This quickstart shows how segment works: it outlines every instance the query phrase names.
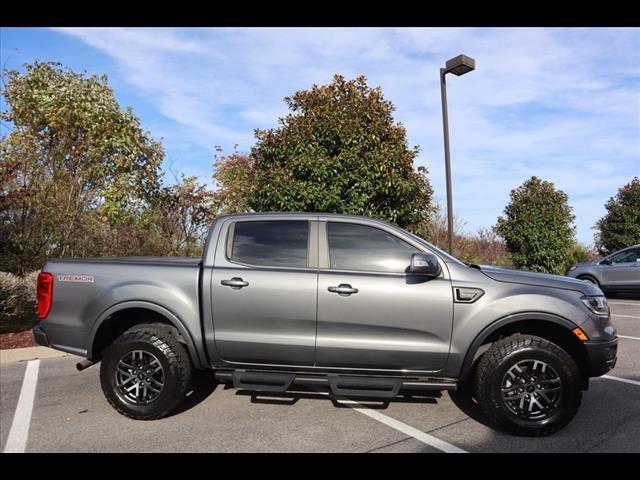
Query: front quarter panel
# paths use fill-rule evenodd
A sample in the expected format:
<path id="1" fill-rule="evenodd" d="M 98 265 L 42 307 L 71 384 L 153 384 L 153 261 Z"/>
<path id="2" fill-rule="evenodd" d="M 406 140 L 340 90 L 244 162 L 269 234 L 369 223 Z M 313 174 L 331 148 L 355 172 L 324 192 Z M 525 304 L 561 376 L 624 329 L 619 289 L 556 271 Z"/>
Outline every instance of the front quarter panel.
<path id="1" fill-rule="evenodd" d="M 450 356 L 446 372 L 446 376 L 457 377 L 462 370 L 465 358 L 470 349 L 476 347 L 476 339 L 496 326 L 523 320 L 532 320 L 551 321 L 565 326 L 570 329 L 580 325 L 591 340 L 605 340 L 601 330 L 597 328 L 598 322 L 596 315 L 592 314 L 580 301 L 583 292 L 559 288 L 543 287 L 494 281 L 477 270 L 467 269 L 453 272 L 451 277 L 461 279 L 453 282 L 453 286 L 480 288 L 486 293 L 473 304 L 454 303 L 454 318 Z"/>

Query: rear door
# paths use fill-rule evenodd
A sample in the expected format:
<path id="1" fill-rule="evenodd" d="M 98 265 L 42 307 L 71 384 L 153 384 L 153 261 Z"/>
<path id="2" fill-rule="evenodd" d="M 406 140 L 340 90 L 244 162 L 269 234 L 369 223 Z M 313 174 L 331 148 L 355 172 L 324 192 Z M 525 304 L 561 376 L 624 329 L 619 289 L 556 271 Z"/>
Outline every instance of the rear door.
<path id="1" fill-rule="evenodd" d="M 212 306 L 216 350 L 222 360 L 231 363 L 313 366 L 316 332 L 317 268 L 317 223 L 309 219 L 290 219 L 264 220 L 260 217 L 244 219 L 240 217 L 223 227 L 219 241 L 216 262 L 211 279 Z"/>
<path id="2" fill-rule="evenodd" d="M 320 262 L 318 289 L 318 326 L 316 360 L 317 366 L 357 369 L 436 371 L 444 366 L 448 358 L 453 320 L 453 301 L 451 285 L 446 266 L 442 263 L 443 272 L 440 277 L 431 279 L 405 273 L 413 253 L 423 251 L 406 239 L 399 238 L 393 231 L 356 222 L 330 221 L 320 223 Z"/>

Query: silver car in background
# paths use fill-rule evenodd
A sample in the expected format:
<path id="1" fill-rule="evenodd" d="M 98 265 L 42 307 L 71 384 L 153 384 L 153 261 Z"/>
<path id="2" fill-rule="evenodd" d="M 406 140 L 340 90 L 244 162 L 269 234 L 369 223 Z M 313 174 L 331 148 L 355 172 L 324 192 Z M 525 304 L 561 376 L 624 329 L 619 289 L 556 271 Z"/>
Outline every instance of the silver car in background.
<path id="1" fill-rule="evenodd" d="M 638 244 L 615 252 L 602 259 L 587 263 L 583 263 L 570 267 L 566 274 L 571 277 L 588 281 L 598 286 L 606 293 L 633 293 L 640 294 L 640 244 Z"/>

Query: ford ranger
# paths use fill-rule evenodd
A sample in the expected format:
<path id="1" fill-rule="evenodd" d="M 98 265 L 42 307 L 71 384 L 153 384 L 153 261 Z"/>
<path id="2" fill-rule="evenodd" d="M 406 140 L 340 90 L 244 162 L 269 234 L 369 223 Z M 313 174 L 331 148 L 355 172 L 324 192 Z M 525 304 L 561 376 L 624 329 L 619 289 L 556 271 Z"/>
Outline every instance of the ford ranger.
<path id="1" fill-rule="evenodd" d="M 221 215 L 213 221 L 201 258 L 164 258 L 150 257 L 59 259 L 48 261 L 38 279 L 38 312 L 42 321 L 32 330 L 37 343 L 83 357 L 79 371 L 100 361 L 101 386 L 110 405 L 127 417 L 144 420 L 157 419 L 172 413 L 189 393 L 193 370 L 212 369 L 217 380 L 241 389 L 263 392 L 286 392 L 301 388 L 325 389 L 337 398 L 392 398 L 405 391 L 467 393 L 493 427 L 519 435 L 542 436 L 558 431 L 574 417 L 591 377 L 601 376 L 615 366 L 618 342 L 606 299 L 596 284 L 566 277 L 466 264 L 411 233 L 383 221 L 370 218 L 329 214 L 285 213 Z"/>

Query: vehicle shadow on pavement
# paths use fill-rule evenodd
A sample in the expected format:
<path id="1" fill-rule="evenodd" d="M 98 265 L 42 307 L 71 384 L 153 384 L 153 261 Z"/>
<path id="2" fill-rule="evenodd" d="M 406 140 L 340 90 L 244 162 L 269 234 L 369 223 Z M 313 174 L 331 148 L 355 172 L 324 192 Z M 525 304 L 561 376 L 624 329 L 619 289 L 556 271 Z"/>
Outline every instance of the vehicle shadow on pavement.
<path id="1" fill-rule="evenodd" d="M 464 413 L 469 417 L 482 425 L 492 428 L 491 424 L 486 416 L 482 411 L 479 404 L 473 399 L 473 387 L 469 381 L 463 381 L 458 383 L 456 391 L 449 391 L 449 396 L 454 404 Z M 474 378 L 475 374 L 480 358 L 478 357 L 473 363 L 469 376 L 469 378 Z"/>
<path id="2" fill-rule="evenodd" d="M 208 398 L 216 389 L 219 384 L 214 375 L 213 371 L 198 370 L 193 372 L 192 389 L 186 398 L 175 411 L 174 411 L 168 416 L 174 416 L 186 411 L 194 407 Z"/>

